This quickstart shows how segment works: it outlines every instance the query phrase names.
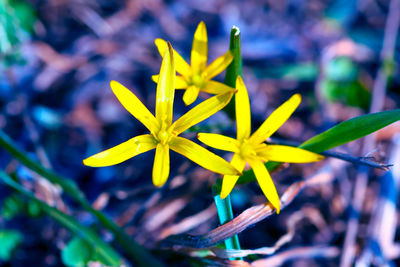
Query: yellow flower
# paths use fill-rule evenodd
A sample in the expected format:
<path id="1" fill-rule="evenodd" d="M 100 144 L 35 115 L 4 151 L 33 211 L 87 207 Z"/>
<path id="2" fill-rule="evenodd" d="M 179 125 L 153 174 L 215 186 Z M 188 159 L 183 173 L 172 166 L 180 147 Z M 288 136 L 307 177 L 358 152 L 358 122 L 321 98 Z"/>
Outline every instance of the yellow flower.
<path id="1" fill-rule="evenodd" d="M 185 156 L 196 163 L 216 173 L 236 175 L 241 174 L 226 161 L 197 144 L 187 139 L 177 136 L 190 127 L 206 119 L 224 107 L 229 102 L 232 97 L 233 93 L 228 93 L 212 97 L 193 108 L 173 123 L 172 124 L 175 76 L 175 63 L 171 45 L 168 43 L 162 63 L 160 73 L 160 81 L 157 86 L 155 117 L 129 89 L 115 81 L 111 81 L 110 85 L 114 93 L 123 106 L 149 130 L 150 134 L 139 135 L 121 144 L 87 158 L 83 162 L 86 166 L 98 167 L 114 165 L 122 162 L 135 156 L 156 148 L 153 169 L 153 181 L 154 185 L 160 187 L 165 183 L 169 175 L 170 167 L 170 149 Z"/>
<path id="2" fill-rule="evenodd" d="M 287 146 L 267 144 L 263 142 L 272 135 L 290 116 L 301 102 L 301 96 L 296 94 L 274 111 L 265 121 L 256 132 L 250 135 L 251 129 L 251 117 L 249 100 L 246 88 L 241 77 L 237 76 L 236 87 L 238 91 L 235 97 L 237 129 L 237 138 L 235 139 L 218 134 L 202 133 L 198 133 L 198 139 L 209 146 L 219 149 L 234 152 L 231 164 L 239 171 L 243 171 L 247 161 L 253 170 L 257 180 L 264 194 L 273 206 L 280 212 L 280 200 L 273 182 L 264 162 L 271 161 L 297 163 L 306 163 L 322 160 L 323 156 L 299 148 Z M 221 192 L 221 198 L 227 197 L 233 188 L 239 177 L 234 175 L 224 175 Z"/>
<path id="3" fill-rule="evenodd" d="M 215 60 L 209 65 L 207 66 L 208 43 L 206 26 L 204 22 L 200 22 L 194 35 L 191 54 L 191 66 L 174 50 L 176 61 L 176 71 L 182 75 L 176 77 L 175 89 L 186 89 L 183 98 L 186 105 L 192 104 L 197 98 L 200 91 L 216 95 L 228 92 L 232 92 L 234 89 L 222 83 L 211 80 L 214 77 L 223 71 L 231 62 L 233 58 L 232 54 L 228 51 L 223 55 Z M 161 56 L 165 49 L 167 42 L 161 39 L 156 39 L 155 43 Z M 158 75 L 153 75 L 152 79 L 156 82 L 158 81 Z"/>

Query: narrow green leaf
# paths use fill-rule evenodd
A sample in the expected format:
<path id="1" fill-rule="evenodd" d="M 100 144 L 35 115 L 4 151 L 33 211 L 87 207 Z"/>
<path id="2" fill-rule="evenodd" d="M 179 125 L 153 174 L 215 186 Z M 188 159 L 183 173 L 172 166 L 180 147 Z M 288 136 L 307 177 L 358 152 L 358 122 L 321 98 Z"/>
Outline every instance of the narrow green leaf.
<path id="1" fill-rule="evenodd" d="M 229 66 L 226 68 L 225 84 L 235 89 L 236 84 L 236 80 L 237 76 L 242 76 L 242 66 L 241 47 L 241 43 L 240 39 L 241 35 L 239 27 L 233 26 L 231 30 L 230 38 L 230 42 L 229 49 L 233 56 L 233 59 Z M 223 109 L 232 120 L 235 120 L 235 104 L 234 100 L 235 96 L 234 96 L 228 105 Z"/>
<path id="2" fill-rule="evenodd" d="M 66 228 L 78 236 L 84 239 L 99 252 L 108 265 L 113 266 L 119 266 L 121 263 L 121 259 L 117 252 L 110 246 L 106 243 L 92 230 L 83 226 L 71 216 L 67 215 L 56 209 L 39 200 L 32 194 L 15 181 L 3 171 L 0 171 L 0 179 L 6 184 L 23 195 L 34 201 L 36 201 L 44 212 L 52 218 L 57 221 Z"/>
<path id="3" fill-rule="evenodd" d="M 242 67 L 241 46 L 240 38 L 241 36 L 240 30 L 237 26 L 233 26 L 231 30 L 230 38 L 230 42 L 229 49 L 233 56 L 233 59 L 229 66 L 227 67 L 225 79 L 225 84 L 234 88 L 235 88 L 236 83 L 236 79 L 238 75 L 242 76 Z"/>
<path id="4" fill-rule="evenodd" d="M 303 143 L 300 147 L 307 150 L 318 153 L 322 152 L 355 140 L 365 136 L 383 128 L 399 120 L 400 120 L 400 108 L 395 110 L 385 111 L 376 113 L 368 114 L 356 117 L 343 122 L 312 138 Z"/>
<path id="5" fill-rule="evenodd" d="M 79 203 L 85 202 L 86 200 L 84 194 L 80 190 L 76 184 L 70 179 L 68 179 L 57 174 L 48 169 L 28 156 L 26 152 L 21 150 L 17 148 L 17 146 L 4 132 L 0 130 L 0 146 L 12 155 L 16 159 L 20 161 L 23 165 L 49 180 L 51 182 L 58 185 L 71 197 Z"/>
<path id="6" fill-rule="evenodd" d="M 234 25 L 231 30 L 230 39 L 230 47 L 229 49 L 233 56 L 233 59 L 226 71 L 225 84 L 233 88 L 237 87 L 236 86 L 236 82 L 237 76 L 242 76 L 242 64 L 240 35 L 241 35 L 239 28 Z M 213 188 L 214 197 L 214 201 L 216 205 L 218 216 L 221 224 L 225 223 L 233 219 L 233 215 L 230 197 L 229 194 L 225 199 L 221 199 L 219 195 L 220 191 L 220 180 Z M 235 249 L 240 250 L 240 244 L 238 236 L 239 235 L 235 235 L 231 238 L 225 240 L 225 249 Z M 229 117 L 233 120 L 235 120 L 235 95 L 234 95 L 228 105 L 223 109 Z M 229 260 L 237 260 L 234 257 Z M 237 258 L 237 259 L 242 260 L 242 258 Z"/>
<path id="7" fill-rule="evenodd" d="M 28 168 L 37 173 L 51 182 L 60 186 L 66 194 L 76 201 L 85 209 L 97 217 L 104 227 L 110 230 L 114 234 L 116 242 L 123 248 L 130 258 L 135 260 L 139 266 L 146 266 L 150 265 L 154 267 L 158 266 L 162 266 L 164 265 L 155 258 L 143 247 L 125 233 L 125 231 L 116 224 L 108 217 L 100 211 L 93 209 L 83 193 L 76 184 L 71 179 L 61 176 L 46 168 L 42 165 L 28 156 L 26 152 L 17 148 L 17 146 L 4 132 L 0 130 L 0 146 L 13 156 L 16 159 Z"/>

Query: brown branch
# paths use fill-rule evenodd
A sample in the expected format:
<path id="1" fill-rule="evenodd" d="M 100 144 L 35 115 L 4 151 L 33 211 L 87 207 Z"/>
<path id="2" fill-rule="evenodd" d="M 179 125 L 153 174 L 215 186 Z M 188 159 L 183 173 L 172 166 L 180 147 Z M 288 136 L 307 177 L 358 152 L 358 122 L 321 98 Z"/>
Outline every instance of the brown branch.
<path id="1" fill-rule="evenodd" d="M 277 211 L 268 203 L 254 206 L 245 210 L 239 215 L 232 220 L 225 224 L 220 226 L 205 234 L 196 236 L 185 234 L 169 236 L 169 237 L 160 242 L 160 247 L 165 248 L 171 248 L 177 250 L 186 250 L 192 248 L 206 248 L 211 247 L 243 231 L 249 227 L 274 214 Z M 334 180 L 334 175 L 330 166 L 325 166 L 321 171 L 312 177 L 304 181 L 297 182 L 291 185 L 283 194 L 281 198 L 281 210 L 288 206 L 299 193 L 306 187 L 318 184 L 327 183 Z"/>
<path id="2" fill-rule="evenodd" d="M 320 153 L 318 153 L 326 157 L 336 158 L 342 160 L 358 165 L 363 165 L 374 168 L 381 169 L 385 171 L 387 171 L 394 165 L 392 164 L 386 164 L 374 161 L 374 158 L 360 157 L 356 157 L 351 155 L 333 151 L 325 151 Z M 297 147 L 301 144 L 299 142 L 291 141 L 287 141 L 275 138 L 270 138 L 271 142 L 271 143 L 284 145 Z"/>

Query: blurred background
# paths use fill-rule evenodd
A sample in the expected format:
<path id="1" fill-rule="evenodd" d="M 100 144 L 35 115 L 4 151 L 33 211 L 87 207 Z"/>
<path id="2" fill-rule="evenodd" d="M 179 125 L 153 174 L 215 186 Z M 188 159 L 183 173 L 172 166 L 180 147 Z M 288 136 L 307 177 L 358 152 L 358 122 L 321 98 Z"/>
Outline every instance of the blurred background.
<path id="1" fill-rule="evenodd" d="M 392 26 L 385 29 L 394 0 L 258 1 L 163 1 L 159 0 L 107 1 L 58 0 L 44 1 L 0 0 L 0 127 L 23 149 L 46 166 L 75 181 L 98 209 L 102 209 L 140 243 L 153 250 L 159 241 L 169 235 L 189 231 L 194 234 L 206 233 L 218 225 L 211 189 L 218 177 L 172 152 L 170 180 L 162 189 L 154 187 L 151 181 L 154 150 L 112 167 L 92 168 L 82 165 L 82 159 L 146 132 L 146 128 L 122 107 L 110 89 L 109 82 L 114 79 L 132 90 L 150 110 L 154 112 L 156 84 L 151 81 L 151 75 L 159 73 L 161 59 L 154 44 L 154 38 L 162 38 L 171 42 L 174 48 L 189 62 L 193 33 L 201 20 L 207 24 L 209 63 L 229 49 L 229 36 L 232 25 L 240 27 L 244 78 L 250 97 L 254 130 L 258 127 L 273 110 L 295 93 L 302 93 L 302 105 L 274 137 L 301 142 L 341 121 L 369 112 L 373 89 L 380 69 L 384 73 L 388 89 L 383 95 L 383 109 L 394 109 L 399 107 L 399 43 L 388 50 L 383 49 L 384 40 L 397 37 L 399 13 L 392 14 Z M 342 249 L 348 228 L 354 184 L 359 170 L 353 165 L 326 160 L 315 164 L 294 165 L 275 173 L 273 177 L 280 195 L 292 182 L 303 180 L 329 164 L 336 179 L 328 184 L 307 189 L 279 215 L 263 221 L 239 235 L 243 248 L 253 249 L 272 245 L 287 231 L 286 225 L 299 210 L 303 216 L 296 225 L 295 235 L 283 250 L 299 247 L 332 246 Z M 10 189 L 0 184 L 0 242 L 15 240 L 12 251 L 0 248 L 0 266 L 57 266 L 62 264 L 60 253 L 71 235 L 47 217 L 36 214 L 34 208 L 21 207 Z M 60 190 L 18 164 L 0 148 L 0 168 L 15 170 L 38 196 L 90 227 L 94 219 L 60 196 Z M 358 256 L 370 248 L 369 244 L 383 172 L 370 170 L 370 179 L 366 189 L 367 199 L 363 203 L 354 248 Z M 399 123 L 379 132 L 370 151 L 361 150 L 361 142 L 353 142 L 338 150 L 356 156 L 373 156 L 377 161 L 393 163 Z M 234 214 L 266 201 L 256 182 L 234 188 L 232 196 Z M 184 135 L 195 140 L 197 130 L 235 135 L 235 125 L 222 111 Z M 342 261 L 339 252 L 329 256 L 296 258 L 283 261 L 288 266 L 337 266 Z M 182 92 L 178 90 L 174 108 L 175 119 L 187 110 L 182 101 Z M 379 258 L 397 265 L 400 253 L 398 248 L 391 250 L 391 257 L 380 250 Z M 184 219 L 201 213 L 195 220 L 180 230 L 172 227 Z M 14 237 L 1 237 L 5 229 L 13 230 Z M 394 233 L 399 226 L 396 222 L 392 228 Z M 215 78 L 223 82 L 224 74 Z M 215 151 L 228 159 L 230 155 Z M 105 240 L 112 238 L 104 232 Z"/>

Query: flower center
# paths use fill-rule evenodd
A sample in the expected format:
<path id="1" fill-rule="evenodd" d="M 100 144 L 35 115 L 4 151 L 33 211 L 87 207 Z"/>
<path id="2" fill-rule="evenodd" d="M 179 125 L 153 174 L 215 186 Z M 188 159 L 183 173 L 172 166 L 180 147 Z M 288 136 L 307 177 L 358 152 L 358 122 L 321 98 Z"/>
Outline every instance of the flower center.
<path id="1" fill-rule="evenodd" d="M 191 79 L 192 84 L 196 86 L 197 87 L 202 88 L 204 84 L 203 78 L 202 78 L 200 74 L 194 74 Z"/>
<path id="2" fill-rule="evenodd" d="M 252 144 L 246 140 L 244 140 L 240 147 L 240 154 L 243 158 L 252 157 L 256 156 L 256 152 Z"/>
<path id="3" fill-rule="evenodd" d="M 157 135 L 157 137 L 158 141 L 162 144 L 167 144 L 169 140 L 171 137 L 171 135 L 166 131 L 160 131 Z"/>
<path id="4" fill-rule="evenodd" d="M 160 143 L 164 145 L 169 143 L 172 137 L 177 135 L 172 129 L 171 127 L 168 127 L 166 123 L 162 123 L 162 127 L 154 134 L 153 135 L 156 140 Z"/>

